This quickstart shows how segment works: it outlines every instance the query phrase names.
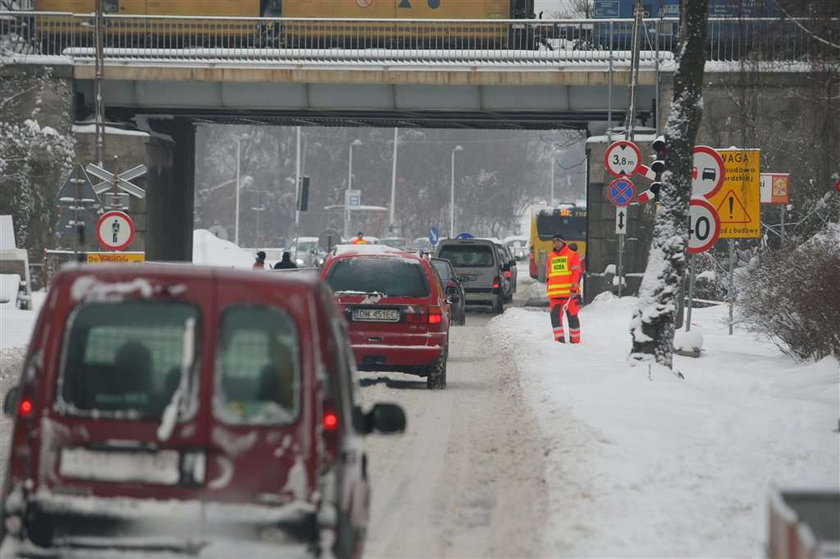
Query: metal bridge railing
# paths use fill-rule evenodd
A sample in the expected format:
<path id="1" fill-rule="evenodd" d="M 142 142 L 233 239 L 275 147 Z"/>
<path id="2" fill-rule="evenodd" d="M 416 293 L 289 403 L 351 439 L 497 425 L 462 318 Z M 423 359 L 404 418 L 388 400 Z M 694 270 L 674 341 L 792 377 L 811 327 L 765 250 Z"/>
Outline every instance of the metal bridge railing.
<path id="1" fill-rule="evenodd" d="M 553 67 L 582 64 L 606 67 L 609 61 L 630 64 L 631 53 L 632 19 L 567 20 L 490 20 L 342 19 L 104 15 L 104 50 L 106 63 L 144 62 L 201 65 L 211 64 L 404 65 L 521 65 Z M 783 62 L 811 60 L 822 44 L 808 31 L 811 20 L 761 18 L 739 19 L 709 18 L 706 58 L 711 61 L 738 61 Z M 38 55 L 70 57 L 75 64 L 93 61 L 94 15 L 53 12 L 0 11 L 0 55 L 22 61 Z M 641 64 L 673 59 L 679 33 L 678 19 L 646 19 L 643 26 Z M 840 43 L 840 23 L 821 21 L 819 26 L 828 42 Z"/>

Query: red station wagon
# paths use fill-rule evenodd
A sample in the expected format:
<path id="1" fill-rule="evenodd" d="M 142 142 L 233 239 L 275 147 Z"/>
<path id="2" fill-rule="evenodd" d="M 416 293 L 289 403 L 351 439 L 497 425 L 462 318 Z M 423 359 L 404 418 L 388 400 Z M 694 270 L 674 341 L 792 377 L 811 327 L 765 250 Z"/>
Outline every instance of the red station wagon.
<path id="1" fill-rule="evenodd" d="M 352 247 L 343 247 L 327 259 L 320 275 L 332 289 L 349 326 L 351 344 L 358 369 L 368 371 L 396 371 L 425 376 L 429 389 L 443 389 L 446 385 L 446 366 L 448 351 L 450 319 L 449 304 L 446 293 L 429 260 L 410 253 L 384 247 L 359 245 Z"/>
<path id="2" fill-rule="evenodd" d="M 0 497 L 0 533 L 22 545 L 84 547 L 104 540 L 108 547 L 143 547 L 145 537 L 151 548 L 194 552 L 230 533 L 244 540 L 277 541 L 343 557 L 360 556 L 368 518 L 369 494 L 366 457 L 360 436 L 373 431 L 403 431 L 406 417 L 398 406 L 380 403 L 365 415 L 357 404 L 353 365 L 345 328 L 329 290 L 317 278 L 177 265 L 70 267 L 57 275 L 37 320 L 19 385 L 9 392 L 3 409 L 15 418 L 7 473 Z"/>

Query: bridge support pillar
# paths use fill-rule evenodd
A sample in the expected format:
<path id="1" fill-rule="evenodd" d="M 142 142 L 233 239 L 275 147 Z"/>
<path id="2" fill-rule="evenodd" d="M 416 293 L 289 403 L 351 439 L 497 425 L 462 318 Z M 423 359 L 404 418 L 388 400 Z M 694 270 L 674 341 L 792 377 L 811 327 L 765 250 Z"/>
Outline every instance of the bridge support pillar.
<path id="1" fill-rule="evenodd" d="M 147 191 L 147 211 L 146 254 L 147 260 L 168 261 L 191 261 L 193 236 L 195 159 L 195 127 L 189 120 L 177 119 L 147 120 L 153 131 L 168 135 L 174 142 L 150 144 L 147 153 L 149 172 L 148 183 L 153 186 Z"/>

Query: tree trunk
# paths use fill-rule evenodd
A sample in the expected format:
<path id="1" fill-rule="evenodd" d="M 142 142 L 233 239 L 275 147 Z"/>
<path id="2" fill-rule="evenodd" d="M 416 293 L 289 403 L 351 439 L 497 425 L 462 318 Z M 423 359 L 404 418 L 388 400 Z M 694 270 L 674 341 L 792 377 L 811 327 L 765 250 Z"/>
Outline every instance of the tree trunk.
<path id="1" fill-rule="evenodd" d="M 705 62 L 704 50 L 707 22 L 707 0 L 682 0 L 680 6 L 681 20 L 681 36 L 677 71 L 674 78 L 674 95 L 665 130 L 667 150 L 660 194 L 660 206 L 657 212 L 649 258 L 639 295 L 639 305 L 631 322 L 632 347 L 631 360 L 647 362 L 654 361 L 671 369 L 672 364 L 676 309 L 681 283 L 685 274 L 688 237 L 688 215 L 691 187 L 694 141 L 700 125 L 702 114 L 701 97 Z"/>

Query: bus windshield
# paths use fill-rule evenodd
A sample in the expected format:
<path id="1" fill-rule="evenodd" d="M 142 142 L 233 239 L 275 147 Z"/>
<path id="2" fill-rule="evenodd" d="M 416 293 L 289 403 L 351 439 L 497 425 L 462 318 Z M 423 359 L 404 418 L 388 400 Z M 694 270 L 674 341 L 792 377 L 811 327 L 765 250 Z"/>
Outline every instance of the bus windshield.
<path id="1" fill-rule="evenodd" d="M 536 222 L 537 232 L 539 239 L 544 241 L 551 240 L 554 235 L 559 235 L 565 240 L 585 240 L 586 236 L 587 222 L 586 217 L 576 216 L 565 216 L 542 214 L 537 215 Z"/>

